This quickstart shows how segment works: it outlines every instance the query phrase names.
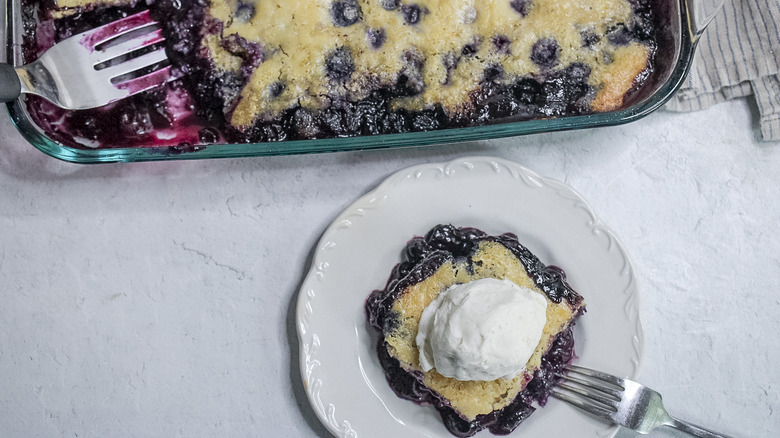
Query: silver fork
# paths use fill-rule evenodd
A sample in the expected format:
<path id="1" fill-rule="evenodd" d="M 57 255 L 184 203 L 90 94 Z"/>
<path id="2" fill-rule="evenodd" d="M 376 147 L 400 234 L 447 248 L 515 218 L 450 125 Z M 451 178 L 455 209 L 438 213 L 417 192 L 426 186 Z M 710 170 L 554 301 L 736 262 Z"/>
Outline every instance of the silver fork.
<path id="1" fill-rule="evenodd" d="M 659 426 L 669 426 L 697 437 L 710 438 L 729 438 L 729 437 L 677 419 L 669 415 L 662 404 L 662 398 L 659 393 L 636 382 L 578 366 L 568 366 L 566 374 L 561 375 L 562 380 L 552 392 L 553 396 L 569 403 L 591 414 L 645 435 Z"/>
<path id="2" fill-rule="evenodd" d="M 56 44 L 45 52 L 39 59 L 24 66 L 16 67 L 0 62 L 0 102 L 10 102 L 19 97 L 22 92 L 38 95 L 61 107 L 68 109 L 82 109 L 98 107 L 158 86 L 173 78 L 164 48 L 161 44 L 164 40 L 159 24 L 152 19 L 147 10 L 70 37 Z"/>

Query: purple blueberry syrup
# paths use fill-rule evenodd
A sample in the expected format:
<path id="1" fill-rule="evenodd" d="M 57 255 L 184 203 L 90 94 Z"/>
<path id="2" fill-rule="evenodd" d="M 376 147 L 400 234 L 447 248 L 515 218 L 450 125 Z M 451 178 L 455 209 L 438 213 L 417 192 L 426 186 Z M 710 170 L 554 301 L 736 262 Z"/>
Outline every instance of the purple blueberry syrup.
<path id="1" fill-rule="evenodd" d="M 536 371 L 525 389 L 508 405 L 502 409 L 485 415 L 479 415 L 472 421 L 465 420 L 441 398 L 422 384 L 422 374 L 404 370 L 398 360 L 389 355 L 383 335 L 394 330 L 399 322 L 398 317 L 392 310 L 392 305 L 405 289 L 422 281 L 432 275 L 448 260 L 468 260 L 481 242 L 486 241 L 498 242 L 511 251 L 523 264 L 536 285 L 554 302 L 559 303 L 564 300 L 576 307 L 582 303 L 583 297 L 575 292 L 566 282 L 564 272 L 558 267 L 546 266 L 510 233 L 492 237 L 475 228 L 457 228 L 451 225 L 437 225 L 423 237 L 415 237 L 408 242 L 403 252 L 403 261 L 395 266 L 384 289 L 372 291 L 365 304 L 369 324 L 380 334 L 377 345 L 379 360 L 390 386 L 398 397 L 423 405 L 432 405 L 438 410 L 447 429 L 454 435 L 460 437 L 469 437 L 486 428 L 496 435 L 508 435 L 535 410 L 533 403 L 544 406 L 562 368 L 574 358 L 573 323 L 565 330 L 555 337 L 549 351 L 543 356 L 540 369 Z"/>

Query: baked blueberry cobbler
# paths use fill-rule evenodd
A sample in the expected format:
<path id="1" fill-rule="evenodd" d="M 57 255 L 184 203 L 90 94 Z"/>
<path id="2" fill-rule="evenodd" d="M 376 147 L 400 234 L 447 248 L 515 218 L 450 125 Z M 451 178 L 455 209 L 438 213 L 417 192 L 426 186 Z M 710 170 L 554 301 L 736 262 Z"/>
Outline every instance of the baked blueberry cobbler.
<path id="1" fill-rule="evenodd" d="M 379 333 L 377 352 L 390 386 L 399 397 L 421 404 L 434 406 L 439 412 L 447 429 L 456 436 L 466 437 L 486 428 L 495 434 L 508 434 L 534 411 L 533 404 L 545 405 L 556 375 L 574 356 L 573 324 L 585 310 L 584 299 L 566 283 L 563 271 L 556 267 L 546 266 L 511 234 L 492 236 L 473 228 L 457 228 L 451 225 L 437 225 L 423 237 L 412 238 L 405 247 L 402 262 L 395 266 L 385 288 L 371 293 L 365 305 L 370 325 Z"/>
<path id="2" fill-rule="evenodd" d="M 188 136 L 194 143 L 273 141 L 420 131 L 607 111 L 621 107 L 624 97 L 638 86 L 653 68 L 654 33 L 648 0 L 144 0 L 22 0 L 29 20 L 41 24 L 27 28 L 32 58 L 59 39 L 147 7 L 163 24 L 172 61 L 183 77 L 167 88 L 116 106 L 111 116 L 136 138 L 153 129 L 171 129 L 182 125 L 200 127 Z M 67 124 L 79 138 L 96 127 L 91 125 L 104 117 L 82 115 Z M 168 132 L 167 137 L 178 137 L 182 132 Z M 103 115 L 101 110 L 86 113 Z"/>

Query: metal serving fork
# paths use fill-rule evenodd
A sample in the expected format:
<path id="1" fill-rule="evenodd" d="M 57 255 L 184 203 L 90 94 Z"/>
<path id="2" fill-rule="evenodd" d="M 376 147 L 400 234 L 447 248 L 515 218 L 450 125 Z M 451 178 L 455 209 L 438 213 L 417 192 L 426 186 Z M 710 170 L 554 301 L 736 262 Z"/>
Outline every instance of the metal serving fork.
<path id="1" fill-rule="evenodd" d="M 171 69 L 162 43 L 164 39 L 159 25 L 150 16 L 147 10 L 70 37 L 54 45 L 35 61 L 24 66 L 16 67 L 0 62 L 0 102 L 9 102 L 18 98 L 21 93 L 31 93 L 42 97 L 61 107 L 68 109 L 82 109 L 99 107 L 160 85 L 172 79 Z"/>
<path id="2" fill-rule="evenodd" d="M 593 415 L 605 419 L 644 435 L 659 426 L 670 426 L 697 437 L 708 438 L 729 438 L 729 437 L 677 419 L 669 415 L 663 406 L 661 394 L 636 382 L 578 366 L 568 366 L 566 374 L 561 374 L 562 380 L 552 392 L 553 396 L 569 403 Z"/>

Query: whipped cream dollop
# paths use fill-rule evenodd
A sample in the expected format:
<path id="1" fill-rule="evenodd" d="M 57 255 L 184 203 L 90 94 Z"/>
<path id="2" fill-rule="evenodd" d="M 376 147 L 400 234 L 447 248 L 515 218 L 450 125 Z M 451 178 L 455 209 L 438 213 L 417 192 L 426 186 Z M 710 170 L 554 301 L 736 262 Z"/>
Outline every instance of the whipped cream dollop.
<path id="1" fill-rule="evenodd" d="M 464 381 L 490 381 L 499 378 L 511 379 L 521 373 L 539 343 L 546 320 L 547 301 L 543 295 L 505 279 L 486 278 L 452 286 L 439 294 L 423 311 L 419 325 L 416 341 L 420 356 L 420 364 L 425 372 L 435 368 L 441 375 Z"/>

